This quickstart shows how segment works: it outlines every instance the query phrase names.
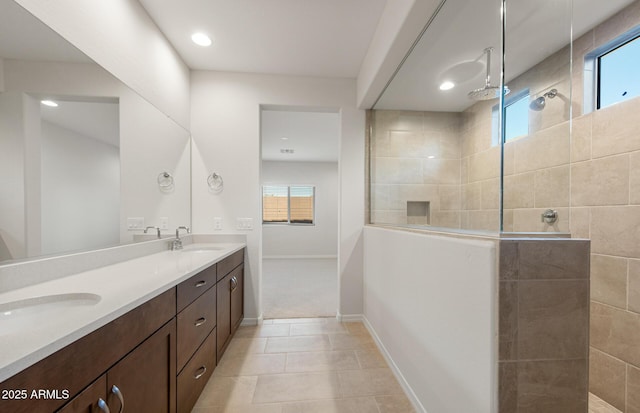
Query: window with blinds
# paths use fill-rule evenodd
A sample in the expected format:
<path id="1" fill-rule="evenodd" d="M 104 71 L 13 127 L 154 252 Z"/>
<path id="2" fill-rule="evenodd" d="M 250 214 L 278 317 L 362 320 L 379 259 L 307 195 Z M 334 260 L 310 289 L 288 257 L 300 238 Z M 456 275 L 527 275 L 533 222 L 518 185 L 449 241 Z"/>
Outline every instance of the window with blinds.
<path id="1" fill-rule="evenodd" d="M 315 187 L 311 186 L 271 186 L 263 186 L 263 223 L 311 224 L 314 224 L 314 209 Z"/>

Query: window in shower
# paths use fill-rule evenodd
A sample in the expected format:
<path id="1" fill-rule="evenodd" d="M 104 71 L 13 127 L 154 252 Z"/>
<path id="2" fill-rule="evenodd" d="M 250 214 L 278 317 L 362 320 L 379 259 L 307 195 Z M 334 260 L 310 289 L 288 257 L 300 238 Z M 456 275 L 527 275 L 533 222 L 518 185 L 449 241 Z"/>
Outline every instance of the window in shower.
<path id="1" fill-rule="evenodd" d="M 262 196 L 263 202 L 262 208 L 263 212 L 263 224 L 270 224 L 274 223 L 285 224 L 305 224 L 310 225 L 314 224 L 314 209 L 315 187 L 311 186 L 281 186 L 269 185 L 263 187 L 263 192 Z"/>
<path id="2" fill-rule="evenodd" d="M 504 142 L 523 136 L 528 135 L 529 131 L 529 102 L 530 96 L 529 89 L 524 89 L 516 93 L 512 93 L 509 97 L 505 97 L 505 107 L 504 111 L 505 123 L 505 127 Z M 499 105 L 495 105 L 492 109 L 493 132 L 493 141 L 494 145 L 498 145 L 500 141 L 499 115 Z"/>
<path id="3" fill-rule="evenodd" d="M 640 36 L 633 39 L 602 55 L 598 59 L 598 75 L 599 79 L 598 96 L 598 109 L 606 107 L 614 104 L 640 95 L 640 83 L 638 80 L 638 73 L 640 70 Z"/>
<path id="4" fill-rule="evenodd" d="M 637 74 L 640 69 L 640 26 L 638 26 L 607 43 L 600 46 L 585 56 L 584 65 L 584 100 L 583 105 L 585 114 L 635 97 L 640 96 L 640 85 Z"/>

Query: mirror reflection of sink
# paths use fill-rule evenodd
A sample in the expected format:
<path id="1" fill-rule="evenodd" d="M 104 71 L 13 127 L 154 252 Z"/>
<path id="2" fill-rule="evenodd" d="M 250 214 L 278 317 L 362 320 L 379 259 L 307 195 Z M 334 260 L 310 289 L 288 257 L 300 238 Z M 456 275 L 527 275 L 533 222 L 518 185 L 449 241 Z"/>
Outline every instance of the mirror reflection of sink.
<path id="1" fill-rule="evenodd" d="M 0 304 L 0 330 L 5 333 L 17 332 L 23 329 L 34 329 L 34 322 L 53 322 L 57 316 L 57 311 L 65 309 L 79 309 L 83 307 L 93 306 L 99 303 L 101 299 L 100 295 L 88 293 L 70 293 L 66 294 L 59 294 L 34 297 Z M 47 318 L 40 318 L 42 316 Z"/>

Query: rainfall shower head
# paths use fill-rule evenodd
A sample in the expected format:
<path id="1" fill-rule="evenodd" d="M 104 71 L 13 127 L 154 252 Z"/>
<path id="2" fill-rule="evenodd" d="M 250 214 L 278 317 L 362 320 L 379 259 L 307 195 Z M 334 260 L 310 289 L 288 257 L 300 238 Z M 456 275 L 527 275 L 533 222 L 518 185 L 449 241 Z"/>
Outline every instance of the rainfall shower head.
<path id="1" fill-rule="evenodd" d="M 541 96 L 532 101 L 531 102 L 529 106 L 531 110 L 538 111 L 540 111 L 544 109 L 546 105 L 546 98 L 552 99 L 556 97 L 558 92 L 555 88 L 545 93 Z"/>
<path id="2" fill-rule="evenodd" d="M 492 86 L 490 82 L 491 54 L 493 47 L 487 47 L 484 51 L 487 57 L 486 68 L 487 68 L 486 73 L 485 86 L 481 88 L 472 91 L 468 93 L 469 98 L 476 100 L 488 100 L 500 97 L 500 86 Z M 510 91 L 506 85 L 503 87 L 504 95 L 508 94 Z"/>

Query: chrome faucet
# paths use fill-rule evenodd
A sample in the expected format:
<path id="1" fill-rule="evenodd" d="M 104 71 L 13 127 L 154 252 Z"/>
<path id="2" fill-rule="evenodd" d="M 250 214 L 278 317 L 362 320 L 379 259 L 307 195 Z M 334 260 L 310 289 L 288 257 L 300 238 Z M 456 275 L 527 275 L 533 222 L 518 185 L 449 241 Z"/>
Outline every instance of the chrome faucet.
<path id="1" fill-rule="evenodd" d="M 160 239 L 161 237 L 161 229 L 157 226 L 147 226 L 144 230 L 143 232 L 146 234 L 146 232 L 147 234 L 149 229 L 155 229 L 157 232 L 157 238 Z"/>
<path id="2" fill-rule="evenodd" d="M 171 250 L 179 250 L 183 249 L 183 246 L 182 241 L 179 236 L 179 232 L 181 229 L 185 230 L 189 235 L 190 231 L 191 230 L 187 227 L 185 226 L 181 226 L 176 229 L 176 237 L 173 241 L 171 245 Z"/>

